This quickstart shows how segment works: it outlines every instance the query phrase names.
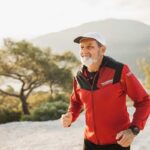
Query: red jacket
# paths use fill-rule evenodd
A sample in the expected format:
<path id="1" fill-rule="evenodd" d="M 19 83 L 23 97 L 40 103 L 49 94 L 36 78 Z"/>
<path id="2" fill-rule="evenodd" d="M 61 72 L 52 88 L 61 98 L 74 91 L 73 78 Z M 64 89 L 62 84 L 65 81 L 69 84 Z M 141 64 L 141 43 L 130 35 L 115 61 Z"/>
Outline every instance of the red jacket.
<path id="1" fill-rule="evenodd" d="M 76 120 L 82 110 L 82 106 L 84 106 L 85 113 L 86 125 L 84 134 L 84 138 L 87 139 L 96 144 L 109 144 L 116 143 L 116 137 L 117 133 L 123 130 L 128 129 L 130 125 L 135 125 L 141 129 L 143 129 L 150 112 L 150 98 L 148 94 L 140 83 L 134 75 L 130 70 L 127 65 L 121 63 L 116 61 L 108 56 L 104 56 L 100 67 L 98 72 L 94 78 L 93 85 L 90 85 L 86 72 L 87 67 L 83 66 L 82 70 L 79 71 L 74 79 L 74 89 L 70 100 L 70 104 L 67 112 L 71 112 L 73 116 L 72 123 Z M 134 113 L 132 121 L 130 121 L 129 116 L 126 105 L 126 94 L 134 101 L 134 106 L 136 109 L 135 113 Z"/>

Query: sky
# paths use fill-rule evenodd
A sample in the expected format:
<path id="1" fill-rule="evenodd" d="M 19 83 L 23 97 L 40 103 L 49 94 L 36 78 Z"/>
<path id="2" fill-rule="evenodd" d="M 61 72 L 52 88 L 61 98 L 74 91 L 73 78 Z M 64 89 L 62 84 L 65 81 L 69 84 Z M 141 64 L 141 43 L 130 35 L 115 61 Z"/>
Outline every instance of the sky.
<path id="1" fill-rule="evenodd" d="M 39 36 L 53 32 L 57 32 L 62 30 L 80 25 L 84 23 L 112 18 L 121 19 L 128 19 L 140 21 L 146 24 L 150 25 L 150 0 L 0 0 L 0 44 L 2 43 L 2 39 L 9 37 L 16 40 L 25 39 L 30 39 L 35 38 Z"/>

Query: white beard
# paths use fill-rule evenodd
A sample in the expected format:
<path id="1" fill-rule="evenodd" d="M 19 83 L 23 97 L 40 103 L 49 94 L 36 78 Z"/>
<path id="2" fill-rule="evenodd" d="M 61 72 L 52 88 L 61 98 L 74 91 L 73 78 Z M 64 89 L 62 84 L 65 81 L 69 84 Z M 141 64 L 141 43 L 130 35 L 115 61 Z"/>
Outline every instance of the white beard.
<path id="1" fill-rule="evenodd" d="M 96 60 L 91 58 L 92 57 L 80 57 L 81 61 L 81 63 L 87 67 L 88 67 L 94 63 L 96 62 Z"/>

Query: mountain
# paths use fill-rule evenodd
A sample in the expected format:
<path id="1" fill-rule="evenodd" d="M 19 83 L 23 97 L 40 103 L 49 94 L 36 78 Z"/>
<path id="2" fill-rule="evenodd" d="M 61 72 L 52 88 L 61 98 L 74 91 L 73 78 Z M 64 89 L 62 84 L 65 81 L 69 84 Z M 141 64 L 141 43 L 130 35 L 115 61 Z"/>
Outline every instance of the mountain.
<path id="1" fill-rule="evenodd" d="M 51 33 L 46 35 L 43 35 L 32 40 L 30 41 L 32 42 L 36 45 L 42 47 L 49 47 L 54 51 L 59 53 L 68 50 L 74 52 L 78 57 L 79 55 L 79 51 L 78 44 L 74 43 L 73 44 L 73 39 L 79 35 L 85 33 L 85 32 L 94 31 L 102 33 L 106 38 L 107 42 L 107 50 L 106 55 L 112 56 L 114 58 L 124 63 L 128 63 L 135 74 L 139 75 L 139 70 L 137 66 L 136 61 L 141 59 L 141 58 L 145 57 L 149 58 L 150 56 L 150 26 L 145 24 L 141 22 L 130 20 L 106 19 L 108 20 L 91 22 L 83 24 L 79 26 L 71 28 L 58 32 Z"/>

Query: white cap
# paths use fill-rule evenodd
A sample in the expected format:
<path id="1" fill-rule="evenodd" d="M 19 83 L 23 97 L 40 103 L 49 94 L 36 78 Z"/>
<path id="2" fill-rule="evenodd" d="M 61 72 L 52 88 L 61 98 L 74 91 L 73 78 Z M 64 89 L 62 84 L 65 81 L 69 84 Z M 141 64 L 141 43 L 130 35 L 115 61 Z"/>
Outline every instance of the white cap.
<path id="1" fill-rule="evenodd" d="M 74 39 L 75 44 L 76 43 L 80 43 L 80 40 L 84 38 L 90 38 L 94 39 L 100 43 L 101 44 L 105 46 L 106 46 L 106 41 L 104 37 L 104 36 L 99 33 L 95 32 L 89 32 L 87 33 L 86 33 Z"/>

